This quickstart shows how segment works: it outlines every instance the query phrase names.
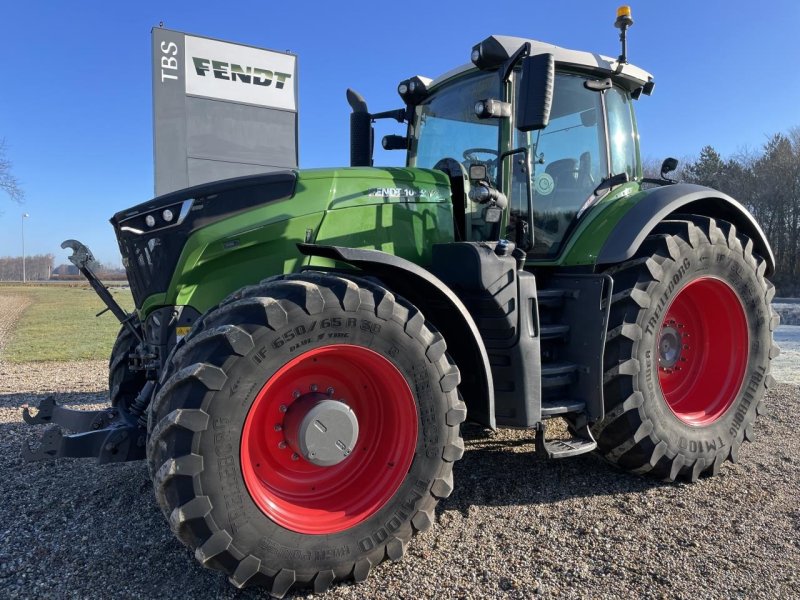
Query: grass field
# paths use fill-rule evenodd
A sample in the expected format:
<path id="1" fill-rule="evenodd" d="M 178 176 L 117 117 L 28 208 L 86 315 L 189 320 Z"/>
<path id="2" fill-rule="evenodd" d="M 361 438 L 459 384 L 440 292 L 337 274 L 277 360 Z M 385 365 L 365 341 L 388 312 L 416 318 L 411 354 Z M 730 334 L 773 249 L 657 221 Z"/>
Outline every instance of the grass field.
<path id="1" fill-rule="evenodd" d="M 98 317 L 94 316 L 104 308 L 103 303 L 92 289 L 85 285 L 80 287 L 59 285 L 2 285 L 0 289 L 0 296 L 20 296 L 29 300 L 30 304 L 22 314 L 3 350 L 2 359 L 11 362 L 47 361 L 63 361 L 108 358 L 120 325 L 109 311 Z M 113 295 L 125 310 L 133 310 L 133 302 L 129 289 L 121 288 L 110 288 Z"/>

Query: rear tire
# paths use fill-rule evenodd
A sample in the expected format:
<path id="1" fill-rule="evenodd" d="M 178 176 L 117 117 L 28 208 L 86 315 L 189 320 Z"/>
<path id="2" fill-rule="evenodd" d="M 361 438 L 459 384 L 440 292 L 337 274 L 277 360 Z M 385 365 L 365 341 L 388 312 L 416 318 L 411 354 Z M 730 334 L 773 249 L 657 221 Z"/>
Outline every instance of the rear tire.
<path id="1" fill-rule="evenodd" d="M 432 525 L 436 503 L 453 491 L 452 464 L 464 453 L 458 425 L 466 418 L 466 408 L 457 395 L 459 371 L 445 353 L 445 342 L 416 308 L 382 288 L 364 280 L 310 272 L 278 278 L 239 291 L 207 314 L 171 356 L 166 378 L 151 407 L 148 459 L 157 499 L 174 532 L 204 566 L 225 572 L 234 586 L 262 585 L 279 598 L 294 586 L 324 591 L 335 581 L 365 579 L 372 567 L 387 559 L 399 560 L 410 537 Z M 319 456 L 299 446 L 297 439 L 333 429 L 328 420 L 318 428 L 302 429 L 306 407 L 333 401 L 338 417 L 352 410 L 359 424 L 353 445 L 330 465 L 322 465 Z M 354 431 L 340 422 L 336 447 Z"/>
<path id="2" fill-rule="evenodd" d="M 592 428 L 601 453 L 608 460 L 626 470 L 672 480 L 682 476 L 694 480 L 704 473 L 717 473 L 725 459 L 737 460 L 742 441 L 753 439 L 753 422 L 764 410 L 763 394 L 775 383 L 770 373 L 770 360 L 779 354 L 771 335 L 779 320 L 770 307 L 775 288 L 764 278 L 765 262 L 754 254 L 752 241 L 738 233 L 731 223 L 690 215 L 663 222 L 645 241 L 634 258 L 608 271 L 615 280 L 604 360 L 605 418 Z"/>
<path id="3" fill-rule="evenodd" d="M 136 349 L 139 343 L 137 339 L 127 327 L 123 326 L 120 330 L 112 350 L 109 362 L 109 392 L 111 405 L 127 411 L 147 381 L 145 371 L 132 371 L 129 366 L 129 357 Z"/>

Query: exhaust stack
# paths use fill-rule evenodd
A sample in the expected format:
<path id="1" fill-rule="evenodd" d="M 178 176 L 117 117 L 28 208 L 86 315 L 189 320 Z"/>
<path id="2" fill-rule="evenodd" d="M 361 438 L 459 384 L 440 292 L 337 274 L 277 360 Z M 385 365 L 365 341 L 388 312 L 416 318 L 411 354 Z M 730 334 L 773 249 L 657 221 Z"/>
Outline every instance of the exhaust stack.
<path id="1" fill-rule="evenodd" d="M 372 116 L 368 111 L 366 102 L 360 94 L 351 89 L 346 89 L 347 100 L 352 110 L 350 117 L 350 165 L 354 167 L 361 166 L 372 166 L 373 142 Z"/>

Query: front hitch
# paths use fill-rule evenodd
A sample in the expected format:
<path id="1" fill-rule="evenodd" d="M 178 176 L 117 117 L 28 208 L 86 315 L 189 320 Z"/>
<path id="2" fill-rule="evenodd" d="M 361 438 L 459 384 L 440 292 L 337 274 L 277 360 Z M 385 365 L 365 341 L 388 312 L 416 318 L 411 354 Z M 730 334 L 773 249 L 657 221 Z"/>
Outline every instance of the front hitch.
<path id="1" fill-rule="evenodd" d="M 100 464 L 144 459 L 145 451 L 146 431 L 137 422 L 114 407 L 95 411 L 87 411 L 71 409 L 57 403 L 51 395 L 39 403 L 37 414 L 32 414 L 26 405 L 23 409 L 23 420 L 30 425 L 49 424 L 36 446 L 32 448 L 27 442 L 23 442 L 22 457 L 28 462 L 51 460 L 65 457 L 80 458 L 95 457 Z M 64 434 L 62 428 L 76 432 L 71 434 Z"/>
<path id="2" fill-rule="evenodd" d="M 135 314 L 128 314 L 116 301 L 92 270 L 92 265 L 97 263 L 88 247 L 79 241 L 72 239 L 67 239 L 60 244 L 63 249 L 69 248 L 74 252 L 68 258 L 80 271 L 107 307 L 123 326 L 127 328 L 141 344 L 143 339 L 137 326 L 138 320 Z"/>

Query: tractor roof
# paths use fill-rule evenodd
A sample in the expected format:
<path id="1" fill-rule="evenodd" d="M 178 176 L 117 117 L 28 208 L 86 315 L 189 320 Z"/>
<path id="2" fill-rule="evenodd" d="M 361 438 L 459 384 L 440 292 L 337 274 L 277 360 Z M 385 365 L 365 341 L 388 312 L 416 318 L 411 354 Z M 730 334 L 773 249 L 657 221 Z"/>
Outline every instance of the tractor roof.
<path id="1" fill-rule="evenodd" d="M 642 86 L 653 79 L 651 74 L 640 68 L 628 63 L 621 64 L 621 69 L 617 72 L 620 65 L 617 59 L 590 52 L 563 48 L 558 46 L 535 40 L 509 36 L 493 35 L 482 43 L 492 40 L 503 47 L 509 56 L 527 42 L 531 44 L 531 55 L 546 53 L 552 53 L 557 67 L 562 68 L 574 68 L 593 71 L 604 77 L 611 77 L 631 91 Z M 450 71 L 438 77 L 429 85 L 429 89 L 452 78 L 477 68 L 473 63 L 468 63 Z"/>

